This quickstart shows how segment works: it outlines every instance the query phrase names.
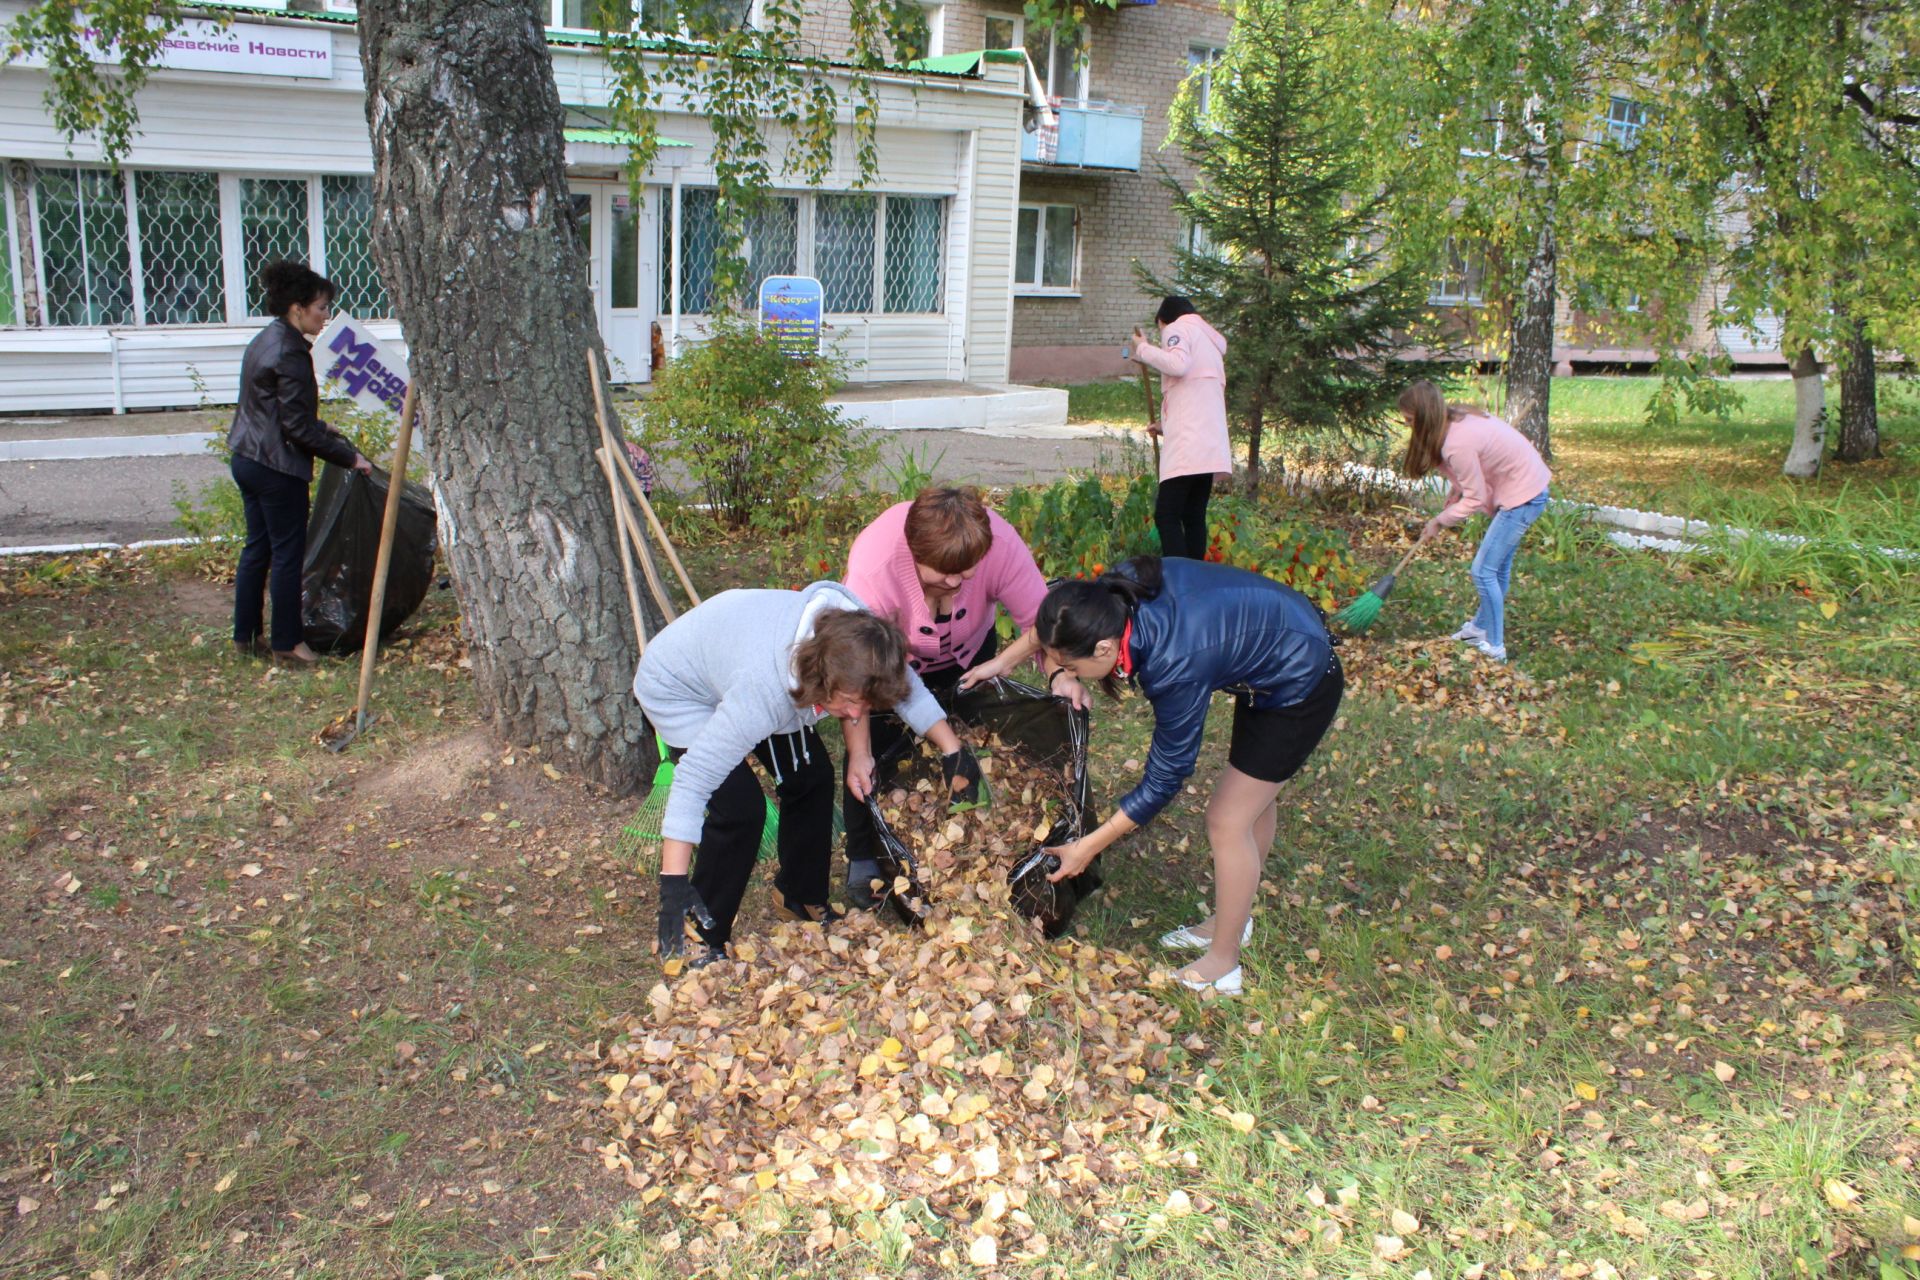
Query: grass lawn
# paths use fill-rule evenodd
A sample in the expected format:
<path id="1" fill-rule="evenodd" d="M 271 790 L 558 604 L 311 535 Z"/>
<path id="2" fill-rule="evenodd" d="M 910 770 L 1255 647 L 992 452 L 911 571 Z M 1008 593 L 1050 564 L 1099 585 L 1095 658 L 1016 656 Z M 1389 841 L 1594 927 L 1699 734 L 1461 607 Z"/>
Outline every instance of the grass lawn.
<path id="1" fill-rule="evenodd" d="M 1552 390 L 1555 492 L 1594 501 L 1802 532 L 1830 529 L 1837 519 L 1861 537 L 1878 537 L 1888 544 L 1920 549 L 1920 388 L 1910 382 L 1882 377 L 1880 411 L 1884 458 L 1852 467 L 1830 461 L 1815 482 L 1788 481 L 1778 473 L 1792 439 L 1793 390 L 1787 379 L 1742 379 L 1736 384 L 1744 402 L 1727 420 L 1685 412 L 1673 430 L 1652 428 L 1644 422 L 1647 401 L 1659 383 L 1650 377 L 1580 377 L 1554 379 Z M 1071 385 L 1069 416 L 1072 421 L 1145 422 L 1145 411 L 1137 382 L 1117 381 Z M 1829 413 L 1838 417 L 1838 385 L 1828 386 Z"/>
<path id="2" fill-rule="evenodd" d="M 1506 670 L 1490 670 L 1434 637 L 1469 611 L 1464 545 L 1411 574 L 1366 638 L 1344 647 L 1353 687 L 1341 719 L 1308 770 L 1284 792 L 1280 831 L 1248 961 L 1254 987 L 1239 1002 L 1179 1001 L 1184 1058 L 1140 1087 L 1173 1109 L 1132 1175 L 1071 1201 L 1031 1197 L 1023 1211 L 1047 1245 L 1016 1249 L 1008 1219 L 794 1211 L 761 1231 L 714 1237 L 668 1203 L 640 1204 L 594 1151 L 610 1138 L 595 1039 L 609 1018 L 644 1007 L 659 966 L 650 957 L 653 883 L 613 854 L 633 803 L 602 795 L 534 754 L 493 740 L 475 709 L 447 593 L 439 593 L 385 665 L 377 697 L 387 719 L 369 740 L 336 756 L 313 744 L 320 726 L 351 703 L 356 666 L 287 674 L 228 651 L 225 590 L 182 560 L 93 558 L 6 567 L 0 580 L 0 1276 L 946 1276 L 1611 1278 L 1920 1275 L 1920 619 L 1912 611 L 1757 591 L 1657 557 L 1614 552 L 1571 525 L 1520 556 Z M 1109 857 L 1110 884 L 1075 924 L 1080 937 L 1150 956 L 1156 934 L 1197 917 L 1208 890 L 1202 799 L 1187 798 Z M 1139 700 L 1098 708 L 1093 741 L 1096 799 L 1105 808 L 1143 759 L 1150 722 Z M 689 549 L 694 574 L 711 587 L 751 578 L 750 561 L 724 546 Z M 1008 1236 L 993 1267 L 971 1265 L 966 1241 L 1003 1226 Z M 1223 764 L 1223 702 L 1197 782 Z M 768 927 L 763 876 L 740 932 Z"/>

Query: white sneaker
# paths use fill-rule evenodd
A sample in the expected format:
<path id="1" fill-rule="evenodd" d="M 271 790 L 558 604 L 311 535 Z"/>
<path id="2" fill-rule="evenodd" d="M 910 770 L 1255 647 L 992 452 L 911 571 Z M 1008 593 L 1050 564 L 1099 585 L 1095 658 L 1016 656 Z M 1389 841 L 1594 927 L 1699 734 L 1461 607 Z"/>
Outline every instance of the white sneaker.
<path id="1" fill-rule="evenodd" d="M 1507 659 L 1507 650 L 1505 646 L 1493 646 L 1484 639 L 1475 642 L 1475 649 L 1484 656 L 1494 662 L 1505 663 Z"/>
<path id="2" fill-rule="evenodd" d="M 1243 994 L 1244 982 L 1243 966 L 1236 966 L 1220 978 L 1210 981 L 1187 977 L 1184 973 L 1176 975 L 1181 984 L 1190 991 L 1201 993 L 1212 992 L 1223 997 L 1235 997 Z"/>
<path id="3" fill-rule="evenodd" d="M 1469 620 L 1449 638 L 1453 640 L 1469 644 L 1477 644 L 1486 639 L 1486 633 L 1474 621 Z"/>
<path id="4" fill-rule="evenodd" d="M 1208 950 L 1212 939 L 1198 935 L 1194 930 L 1199 926 L 1184 926 L 1160 936 L 1159 945 L 1167 949 Z M 1252 929 L 1250 918 L 1243 928 L 1240 945 L 1245 946 L 1250 942 Z"/>

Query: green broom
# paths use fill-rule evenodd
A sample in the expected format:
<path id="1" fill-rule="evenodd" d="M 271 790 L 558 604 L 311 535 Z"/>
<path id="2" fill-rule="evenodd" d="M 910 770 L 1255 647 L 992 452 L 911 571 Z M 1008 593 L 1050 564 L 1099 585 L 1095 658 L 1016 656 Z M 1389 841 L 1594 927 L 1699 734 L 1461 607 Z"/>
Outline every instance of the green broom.
<path id="1" fill-rule="evenodd" d="M 1373 584 L 1371 588 L 1335 614 L 1334 619 L 1351 632 L 1363 631 L 1376 620 L 1393 588 L 1397 577 L 1419 550 L 1422 543 L 1417 542 L 1399 561 L 1390 572 Z"/>

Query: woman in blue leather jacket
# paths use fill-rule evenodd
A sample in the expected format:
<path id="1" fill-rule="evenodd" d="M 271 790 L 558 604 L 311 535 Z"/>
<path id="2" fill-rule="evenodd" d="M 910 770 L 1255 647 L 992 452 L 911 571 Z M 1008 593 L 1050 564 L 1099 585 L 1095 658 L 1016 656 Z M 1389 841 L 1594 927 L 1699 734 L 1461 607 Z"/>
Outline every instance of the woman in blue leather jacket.
<path id="1" fill-rule="evenodd" d="M 1054 881 L 1076 874 L 1112 842 L 1142 826 L 1177 796 L 1196 766 L 1212 695 L 1223 690 L 1237 695 L 1227 765 L 1214 785 L 1206 816 L 1216 875 L 1216 912 L 1208 922 L 1175 930 L 1161 938 L 1162 946 L 1206 952 L 1178 975 L 1186 987 L 1234 996 L 1244 986 L 1239 950 L 1251 937 L 1251 911 L 1267 851 L 1275 838 L 1278 787 L 1301 769 L 1336 716 L 1345 680 L 1321 614 L 1303 594 L 1247 570 L 1192 560 L 1138 557 L 1095 579 L 1064 582 L 1048 592 L 1035 625 L 1047 671 L 1100 682 L 1115 696 L 1121 676 L 1131 678 L 1153 707 L 1155 726 L 1144 776 L 1105 823 L 1081 839 L 1053 850 L 1061 864 Z"/>

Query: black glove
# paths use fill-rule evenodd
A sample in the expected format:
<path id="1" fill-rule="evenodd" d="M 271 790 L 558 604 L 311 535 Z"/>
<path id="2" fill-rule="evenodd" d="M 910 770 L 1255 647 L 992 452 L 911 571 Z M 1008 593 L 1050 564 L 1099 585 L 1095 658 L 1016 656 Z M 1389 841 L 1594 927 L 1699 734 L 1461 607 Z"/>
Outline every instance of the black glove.
<path id="1" fill-rule="evenodd" d="M 973 754 L 963 746 L 956 752 L 942 756 L 941 761 L 944 781 L 948 787 L 951 804 L 975 804 L 979 801 L 982 772 Z M 952 787 L 956 777 L 963 778 L 966 784 L 956 792 Z"/>
<path id="2" fill-rule="evenodd" d="M 659 953 L 662 959 L 685 955 L 685 921 L 691 916 L 708 930 L 714 927 L 714 919 L 686 874 L 664 874 L 659 875 L 659 891 L 660 901 L 658 931 Z"/>

